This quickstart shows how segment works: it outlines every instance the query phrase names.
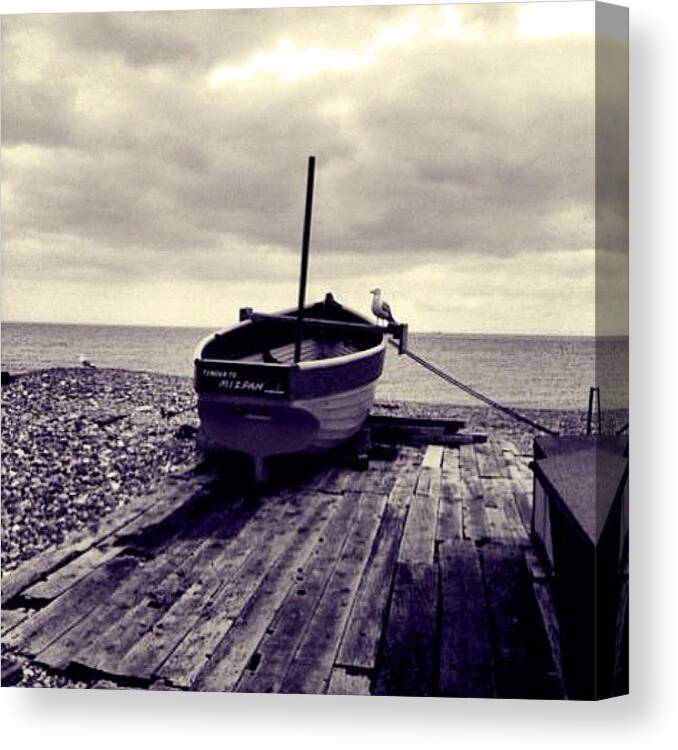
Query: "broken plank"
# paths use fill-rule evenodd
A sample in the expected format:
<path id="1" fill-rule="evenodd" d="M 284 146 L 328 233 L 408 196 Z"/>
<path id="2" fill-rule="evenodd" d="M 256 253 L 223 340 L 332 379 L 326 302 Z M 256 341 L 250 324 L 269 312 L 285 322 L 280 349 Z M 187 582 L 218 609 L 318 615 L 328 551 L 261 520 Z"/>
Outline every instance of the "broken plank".
<path id="1" fill-rule="evenodd" d="M 80 648 L 71 649 L 71 661 L 102 673 L 119 675 L 119 666 L 128 650 L 135 645 L 190 584 L 186 581 L 191 571 L 207 561 L 213 552 L 211 537 L 216 528 L 227 521 L 229 509 L 222 508 L 209 513 L 163 549 L 151 561 L 140 565 L 102 607 L 99 618 L 90 618 L 92 625 L 96 619 L 100 622 L 96 631 L 80 637 Z M 41 653 L 39 659 L 47 659 Z"/>
<path id="2" fill-rule="evenodd" d="M 162 615 L 160 619 L 142 636 L 124 656 L 117 666 L 118 674 L 149 678 L 155 675 L 159 668 L 199 621 L 202 608 L 237 575 L 253 550 L 268 542 L 269 533 L 279 522 L 291 496 L 266 497 L 266 502 L 250 517 L 251 503 L 241 509 L 239 515 L 216 530 L 211 543 L 204 555 L 194 559 L 195 569 L 187 580 L 188 588 Z M 233 618 L 227 616 L 224 623 L 228 626 Z"/>
<path id="3" fill-rule="evenodd" d="M 4 645 L 15 648 L 26 655 L 36 655 L 45 649 L 62 634 L 86 617 L 101 599 L 105 599 L 129 574 L 139 563 L 139 559 L 125 555 L 115 558 L 83 579 L 55 600 L 10 631 L 3 639 Z"/>
<path id="4" fill-rule="evenodd" d="M 393 695 L 427 696 L 435 693 L 435 665 L 432 645 L 435 641 L 438 592 L 438 571 L 435 565 L 397 563 L 392 595 L 372 692 L 378 695 Z"/>
<path id="5" fill-rule="evenodd" d="M 439 684 L 439 695 L 454 697 L 492 697 L 494 693 L 492 671 L 492 654 L 480 563 L 474 542 L 464 541 L 451 541 L 440 544 L 440 586 L 441 590 Z"/>
<path id="6" fill-rule="evenodd" d="M 203 476 L 184 481 L 132 501 L 121 509 L 110 514 L 104 519 L 95 532 L 81 531 L 68 535 L 63 544 L 45 550 L 27 561 L 2 579 L 2 604 L 6 604 L 21 592 L 86 551 L 96 544 L 112 536 L 118 531 L 128 527 L 153 509 L 158 508 L 168 513 L 175 507 L 182 504 L 195 492 L 211 481 L 210 477 Z"/>

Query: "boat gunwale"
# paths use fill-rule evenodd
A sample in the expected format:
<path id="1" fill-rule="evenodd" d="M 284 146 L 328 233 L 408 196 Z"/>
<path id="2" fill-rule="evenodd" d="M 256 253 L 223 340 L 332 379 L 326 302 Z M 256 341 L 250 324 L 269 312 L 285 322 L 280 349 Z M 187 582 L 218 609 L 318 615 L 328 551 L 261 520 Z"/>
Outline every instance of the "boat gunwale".
<path id="1" fill-rule="evenodd" d="M 302 370 L 312 370 L 335 365 L 347 364 L 358 359 L 376 354 L 381 350 L 385 350 L 386 345 L 383 340 L 374 346 L 344 355 L 322 359 L 316 359 L 291 363 L 269 363 L 265 362 L 249 363 L 239 359 L 222 359 L 204 358 L 200 356 L 206 345 L 217 337 L 226 335 L 254 323 L 250 318 L 209 334 L 199 341 L 196 347 L 194 355 L 194 367 L 200 362 L 204 362 L 224 364 L 236 364 L 240 366 L 244 366 L 255 363 L 257 367 L 286 368 L 291 369 L 296 367 Z M 363 321 L 370 326 L 370 321 L 360 313 L 342 305 L 342 309 Z M 297 311 L 294 307 L 276 314 L 283 316 L 292 315 Z M 309 309 L 319 303 L 315 303 L 304 308 Z"/>

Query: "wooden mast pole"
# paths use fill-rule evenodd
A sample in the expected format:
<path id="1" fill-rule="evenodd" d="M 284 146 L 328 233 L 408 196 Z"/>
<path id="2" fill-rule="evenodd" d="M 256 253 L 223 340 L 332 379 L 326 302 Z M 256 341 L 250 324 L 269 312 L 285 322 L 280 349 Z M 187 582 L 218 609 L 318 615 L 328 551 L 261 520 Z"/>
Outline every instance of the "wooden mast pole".
<path id="1" fill-rule="evenodd" d="M 310 241 L 313 194 L 314 184 L 315 162 L 315 156 L 309 156 L 305 210 L 302 245 L 302 250 L 297 315 L 298 327 L 295 348 L 294 361 L 299 363 L 301 356 L 301 348 L 303 332 L 303 327 L 302 322 L 305 303 L 308 269 L 308 261 Z"/>

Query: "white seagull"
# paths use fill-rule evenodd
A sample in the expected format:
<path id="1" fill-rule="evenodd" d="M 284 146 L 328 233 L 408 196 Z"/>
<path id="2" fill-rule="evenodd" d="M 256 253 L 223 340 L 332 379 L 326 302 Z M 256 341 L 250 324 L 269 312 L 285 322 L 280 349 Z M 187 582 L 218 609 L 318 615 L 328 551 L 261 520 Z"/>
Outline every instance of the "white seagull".
<path id="1" fill-rule="evenodd" d="M 381 288 L 375 288 L 369 291 L 373 296 L 371 309 L 373 313 L 377 318 L 377 320 L 381 319 L 386 321 L 389 323 L 396 323 L 389 304 L 381 299 Z"/>

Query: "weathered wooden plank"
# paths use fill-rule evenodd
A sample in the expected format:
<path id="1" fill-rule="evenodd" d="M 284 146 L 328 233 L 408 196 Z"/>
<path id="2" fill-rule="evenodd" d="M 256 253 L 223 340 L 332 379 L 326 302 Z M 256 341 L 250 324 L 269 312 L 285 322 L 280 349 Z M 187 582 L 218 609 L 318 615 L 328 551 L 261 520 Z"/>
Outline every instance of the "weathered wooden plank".
<path id="1" fill-rule="evenodd" d="M 231 524 L 225 524 L 216 531 L 207 548 L 191 558 L 191 569 L 187 570 L 186 582 L 188 587 L 161 615 L 151 628 L 141 637 L 121 659 L 117 666 L 116 674 L 150 679 L 178 644 L 182 642 L 199 618 L 203 605 L 216 595 L 217 591 L 236 576 L 254 548 L 267 541 L 263 534 L 277 514 L 271 513 L 271 504 L 262 512 L 258 513 L 241 533 Z"/>
<path id="2" fill-rule="evenodd" d="M 442 467 L 444 473 L 448 476 L 456 480 L 461 480 L 461 474 L 459 452 L 459 448 L 444 447 Z"/>
<path id="3" fill-rule="evenodd" d="M 398 558 L 400 562 L 432 564 L 434 558 L 438 507 L 440 496 L 440 484 L 430 481 L 433 470 L 424 468 L 420 473 L 420 479 L 422 475 L 430 477 L 426 492 L 420 491 L 420 483 L 417 484 L 416 494 L 412 496 L 403 534 Z"/>
<path id="4" fill-rule="evenodd" d="M 436 539 L 440 541 L 463 539 L 463 518 L 462 509 L 463 489 L 460 474 L 443 470 L 441 477 L 441 485 L 436 534 Z"/>
<path id="5" fill-rule="evenodd" d="M 244 526 L 208 571 L 208 575 L 197 580 L 165 615 L 156 628 L 140 641 L 138 649 L 130 651 L 119 667 L 121 671 L 136 669 L 141 674 L 157 674 L 187 687 L 207 658 L 215 644 L 223 637 L 233 623 L 234 615 L 220 608 L 220 599 L 239 578 L 253 578 L 257 570 L 262 576 L 266 562 L 280 552 L 285 540 L 280 534 L 280 529 L 288 529 L 291 535 L 305 517 L 297 511 L 306 501 L 306 495 L 283 494 L 274 507 L 273 498 L 265 498 L 263 507 L 258 511 L 251 522 Z M 307 503 L 309 511 L 315 505 L 311 497 Z M 289 515 L 296 507 L 297 515 Z"/>
<path id="6" fill-rule="evenodd" d="M 497 697 L 528 698 L 562 698 L 562 687 L 559 680 L 556 665 L 553 664 L 549 646 L 535 600 L 532 584 L 521 549 L 505 545 L 489 544 L 480 548 L 481 559 L 491 633 L 494 669 L 494 681 Z"/>
<path id="7" fill-rule="evenodd" d="M 484 478 L 482 482 L 483 488 L 483 499 L 487 529 L 487 538 L 492 541 L 509 544 L 527 543 L 527 536 L 517 510 L 510 480 L 501 478 Z"/>
<path id="8" fill-rule="evenodd" d="M 37 581 L 43 576 L 74 558 L 80 551 L 81 542 L 76 541 L 59 547 L 48 548 L 25 562 L 2 578 L 2 599 L 3 605 L 9 602 L 22 591 Z"/>
<path id="9" fill-rule="evenodd" d="M 341 667 L 336 667 L 332 670 L 327 692 L 328 694 L 333 695 L 370 696 L 370 681 L 369 677 L 363 674 L 352 673 Z"/>
<path id="10" fill-rule="evenodd" d="M 264 549 L 258 561 L 262 564 L 250 568 L 251 585 L 240 586 L 241 581 L 235 580 L 212 602 L 203 609 L 200 620 L 164 666 L 159 670 L 159 674 L 177 685 L 199 690 L 229 691 L 233 688 L 276 611 L 293 583 L 295 571 L 306 559 L 317 543 L 336 503 L 334 496 L 321 493 L 307 500 L 294 522 L 292 516 L 270 540 L 268 549 Z M 236 619 L 224 630 L 216 626 L 215 619 L 223 622 L 228 614 Z M 243 569 L 246 584 L 247 572 Z"/>
<path id="11" fill-rule="evenodd" d="M 483 495 L 484 489 L 480 479 L 466 476 L 463 480 L 462 487 L 462 514 L 464 538 L 476 542 L 484 542 L 490 538 L 490 531 L 486 515 Z"/>
<path id="12" fill-rule="evenodd" d="M 532 579 L 536 581 L 543 581 L 549 578 L 549 572 L 543 565 L 541 560 L 532 547 L 524 547 L 523 552 L 528 570 L 528 571 Z"/>
<path id="13" fill-rule="evenodd" d="M 365 493 L 362 497 L 354 525 L 338 562 L 332 573 L 316 609 L 281 685 L 281 691 L 289 693 L 321 693 L 326 691 L 331 671 L 344 630 L 351 610 L 351 606 L 362 578 L 385 507 L 385 496 Z"/>
<path id="14" fill-rule="evenodd" d="M 435 693 L 435 666 L 432 646 L 436 633 L 438 569 L 434 565 L 397 563 L 390 608 L 382 640 L 382 646 L 373 683 L 373 693 L 379 695 L 398 695 L 427 696 Z"/>
<path id="15" fill-rule="evenodd" d="M 480 562 L 475 544 L 468 541 L 443 542 L 439 549 L 441 598 L 440 631 L 439 692 L 443 696 L 462 697 L 492 697 L 494 693 L 492 670 L 492 653 Z"/>
<path id="16" fill-rule="evenodd" d="M 404 526 L 407 507 L 406 503 L 395 503 L 389 498 L 364 575 L 361 581 L 340 646 L 336 662 L 341 665 L 371 670 L 375 667 L 378 648 L 397 558 Z"/>
<path id="17" fill-rule="evenodd" d="M 505 478 L 494 481 L 501 486 L 501 493 L 502 507 L 508 523 L 512 527 L 514 536 L 517 543 L 524 544 L 528 542 L 529 536 L 529 528 L 526 528 L 519 508 L 514 488 L 514 484 L 512 480 Z"/>
<path id="18" fill-rule="evenodd" d="M 513 483 L 513 491 L 516 507 L 518 511 L 521 522 L 527 534 L 529 534 L 531 530 L 533 505 L 532 488 L 527 492 L 523 491 L 520 485 Z"/>
<path id="19" fill-rule="evenodd" d="M 232 624 L 235 616 L 229 609 L 221 606 L 228 593 L 237 587 L 242 597 L 247 597 L 260 581 L 269 562 L 274 559 L 317 503 L 310 498 L 304 513 L 306 495 L 294 496 L 285 494 L 280 497 L 266 499 L 251 521 L 242 527 L 218 555 L 215 561 L 165 614 L 161 621 L 125 657 L 119 666 L 120 671 L 126 674 L 135 670 L 141 674 L 157 675 L 187 687 L 210 653 L 213 647 L 225 634 Z M 245 578 L 249 582 L 247 588 L 240 585 Z"/>
<path id="20" fill-rule="evenodd" d="M 139 559 L 125 555 L 115 558 L 93 572 L 55 600 L 10 631 L 3 639 L 4 645 L 15 648 L 28 655 L 36 655 L 45 649 L 61 635 L 86 617 L 101 599 L 105 599 L 130 573 L 139 563 Z"/>
<path id="21" fill-rule="evenodd" d="M 244 670 L 236 686 L 237 692 L 279 692 L 285 674 L 338 561 L 348 537 L 353 531 L 353 527 L 358 511 L 360 500 L 347 494 L 342 499 L 319 540 L 318 544 L 304 565 L 298 569 L 294 582 L 256 649 L 255 656 L 249 661 L 253 668 Z"/>
<path id="22" fill-rule="evenodd" d="M 59 568 L 45 579 L 34 584 L 22 593 L 22 598 L 29 602 L 33 600 L 44 601 L 53 600 L 77 582 L 89 574 L 96 568 L 120 554 L 123 550 L 119 547 L 112 546 L 104 547 L 94 546 L 65 565 Z"/>
<path id="23" fill-rule="evenodd" d="M 344 481 L 342 487 L 343 491 L 348 491 L 356 493 L 361 493 L 388 494 L 392 489 L 396 482 L 397 476 L 394 472 L 386 472 L 369 470 L 361 472 L 346 472 L 344 476 Z"/>
<path id="24" fill-rule="evenodd" d="M 167 515 L 184 503 L 194 494 L 214 479 L 208 476 L 197 476 L 186 481 L 181 481 L 171 486 L 134 500 L 120 510 L 108 515 L 99 526 L 96 532 L 81 531 L 68 535 L 63 544 L 45 550 L 27 561 L 2 579 L 2 597 L 5 604 L 30 586 L 66 564 L 95 545 L 122 531 L 134 531 L 139 525 L 143 525 L 151 512 Z"/>
<path id="25" fill-rule="evenodd" d="M 117 655 L 130 635 L 127 630 L 129 623 L 127 618 L 131 612 L 137 613 L 137 605 L 145 596 L 148 589 L 158 585 L 170 574 L 184 548 L 177 544 L 174 555 L 163 555 L 149 561 L 142 561 L 105 597 L 99 598 L 91 597 L 89 614 L 50 643 L 47 647 L 36 654 L 37 662 L 56 669 L 62 669 L 73 663 L 102 671 L 114 672 L 107 660 L 110 651 Z"/>
<path id="26" fill-rule="evenodd" d="M 532 584 L 535 598 L 539 611 L 550 654 L 550 660 L 553 667 L 554 679 L 561 696 L 565 697 L 564 679 L 562 669 L 562 656 L 560 634 L 560 628 L 552 597 L 550 585 L 546 580 L 537 580 L 533 579 Z"/>
<path id="27" fill-rule="evenodd" d="M 443 447 L 439 445 L 428 445 L 426 448 L 423 459 L 422 458 L 421 468 L 437 469 L 441 468 L 443 459 Z"/>
<path id="28" fill-rule="evenodd" d="M 89 617 L 91 625 L 97 618 L 101 621 L 96 633 L 90 632 L 87 637 L 80 636 L 80 649 L 70 649 L 72 661 L 103 673 L 120 674 L 120 664 L 127 651 L 134 646 L 172 604 L 187 589 L 190 572 L 203 564 L 207 564 L 213 551 L 211 538 L 217 528 L 228 521 L 230 508 L 221 508 L 208 514 L 161 551 L 153 560 L 139 566 L 101 609 L 100 618 Z M 46 655 L 40 654 L 40 659 L 47 659 Z"/>
<path id="29" fill-rule="evenodd" d="M 508 478 L 508 473 L 507 462 L 500 448 L 495 441 L 488 441 L 487 443 L 475 445 L 475 449 L 478 465 L 479 477 L 493 477 Z"/>
<path id="30" fill-rule="evenodd" d="M 179 591 L 188 584 L 171 576 L 192 560 L 195 567 L 200 558 L 195 556 L 195 550 L 205 546 L 205 555 L 211 554 L 212 537 L 223 537 L 235 532 L 249 515 L 242 512 L 242 502 L 219 503 L 215 501 L 214 510 L 198 516 L 184 528 L 179 528 L 176 523 L 171 525 L 171 530 L 161 542 L 155 541 L 155 549 L 147 553 L 148 557 L 140 562 L 139 569 L 131 574 L 105 599 L 93 602 L 93 608 L 87 617 L 66 632 L 38 655 L 39 662 L 55 669 L 62 669 L 74 662 L 92 668 L 96 667 L 114 672 L 126 644 L 132 643 L 142 624 L 160 616 L 166 605 L 163 600 L 173 598 L 169 584 Z M 96 663 L 109 651 L 114 651 L 116 655 L 113 665 Z"/>
<path id="31" fill-rule="evenodd" d="M 24 608 L 18 608 L 12 609 L 8 608 L 6 609 L 2 609 L 1 616 L 1 620 L 2 634 L 3 636 L 26 619 L 32 614 L 32 610 Z"/>
<path id="32" fill-rule="evenodd" d="M 459 462 L 462 479 L 467 480 L 469 479 L 476 480 L 479 475 L 478 463 L 476 453 L 476 444 L 460 445 L 459 448 Z"/>

